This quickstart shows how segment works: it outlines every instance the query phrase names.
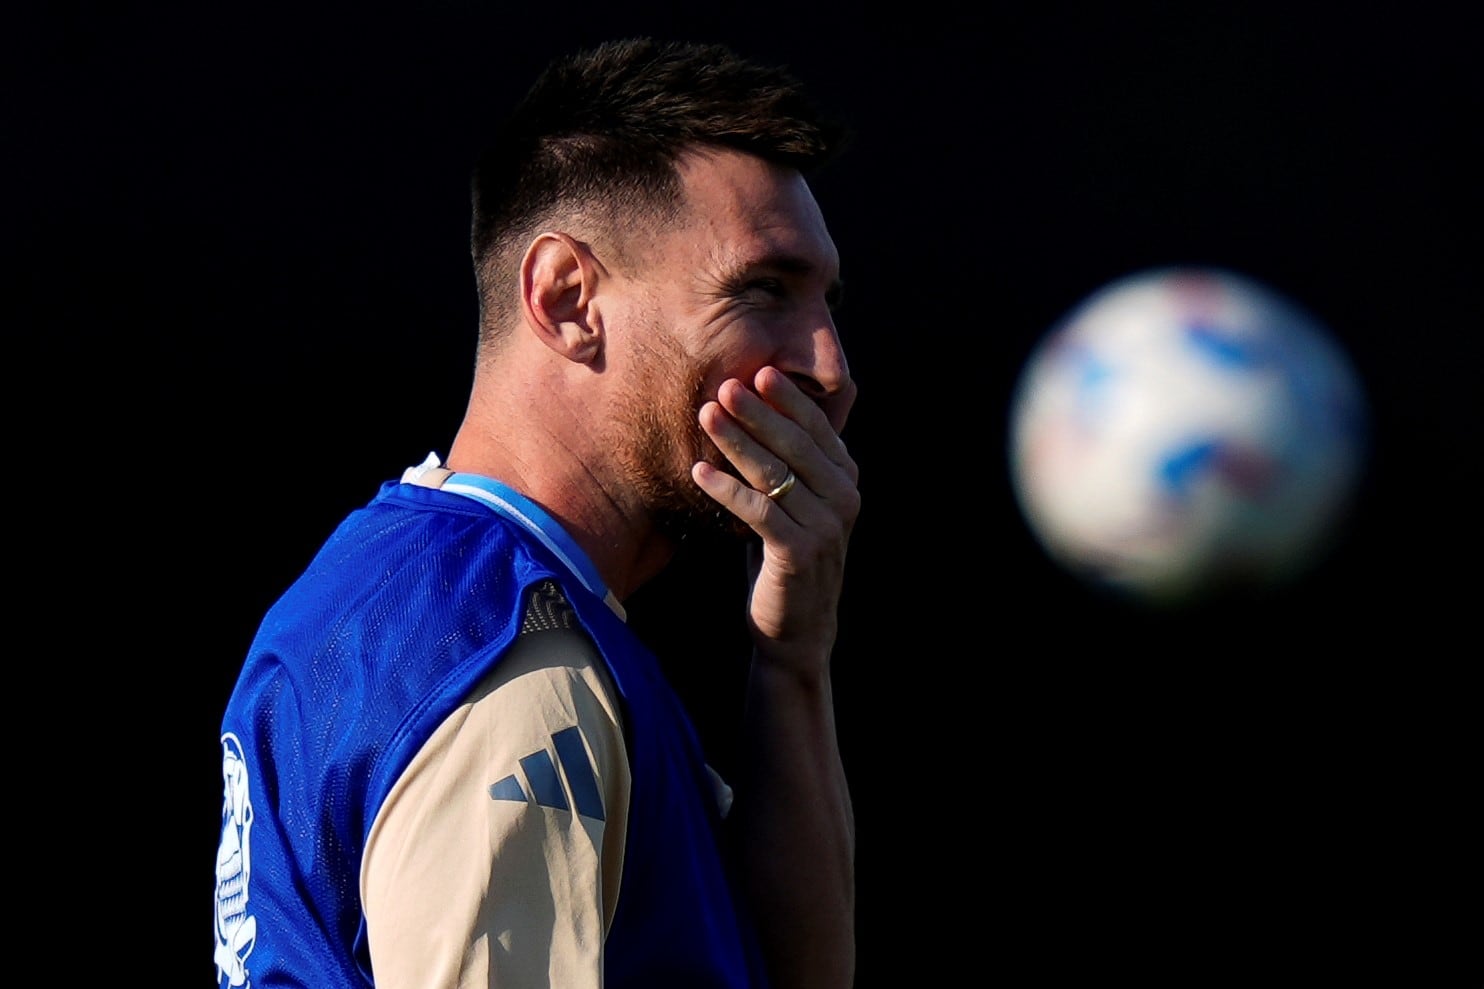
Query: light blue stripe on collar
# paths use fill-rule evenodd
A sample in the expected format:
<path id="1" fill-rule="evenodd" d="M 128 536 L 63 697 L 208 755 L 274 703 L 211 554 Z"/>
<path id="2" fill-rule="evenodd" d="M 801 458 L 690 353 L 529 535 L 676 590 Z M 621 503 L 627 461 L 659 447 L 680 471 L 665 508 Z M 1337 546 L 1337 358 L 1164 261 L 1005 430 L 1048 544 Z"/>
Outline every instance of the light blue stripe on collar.
<path id="1" fill-rule="evenodd" d="M 535 503 L 497 480 L 480 475 L 455 472 L 446 478 L 440 489 L 480 501 L 506 517 L 522 525 L 544 544 L 590 591 L 607 602 L 622 619 L 624 612 L 616 598 L 611 594 L 589 558 L 557 522 Z"/>

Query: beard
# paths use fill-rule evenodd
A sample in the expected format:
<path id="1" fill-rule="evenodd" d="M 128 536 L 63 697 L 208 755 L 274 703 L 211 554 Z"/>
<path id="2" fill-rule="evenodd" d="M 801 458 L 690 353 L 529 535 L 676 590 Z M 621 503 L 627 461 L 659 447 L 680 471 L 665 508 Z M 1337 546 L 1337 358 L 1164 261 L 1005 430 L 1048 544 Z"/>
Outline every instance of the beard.
<path id="1" fill-rule="evenodd" d="M 643 362 L 641 371 L 615 412 L 613 441 L 623 473 L 638 491 L 658 530 L 676 544 L 695 538 L 721 536 L 744 538 L 752 534 L 752 529 L 725 509 L 698 487 L 690 474 L 692 464 L 700 459 L 741 480 L 739 472 L 700 427 L 696 414 L 705 400 L 705 371 L 687 358 L 660 325 L 651 328 L 653 345 Z"/>

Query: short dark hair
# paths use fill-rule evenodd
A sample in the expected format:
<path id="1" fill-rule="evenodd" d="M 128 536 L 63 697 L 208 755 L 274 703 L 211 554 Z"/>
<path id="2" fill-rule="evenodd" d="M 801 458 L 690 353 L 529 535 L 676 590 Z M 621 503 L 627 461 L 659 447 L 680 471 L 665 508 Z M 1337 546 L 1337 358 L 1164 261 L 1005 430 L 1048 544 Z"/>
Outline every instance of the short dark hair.
<path id="1" fill-rule="evenodd" d="M 843 122 L 822 112 L 804 93 L 802 83 L 785 69 L 745 59 L 723 45 L 632 38 L 607 42 L 551 62 L 496 131 L 473 170 L 471 251 L 480 283 L 481 309 L 491 304 L 487 265 L 523 245 L 557 209 L 581 209 L 614 226 L 674 210 L 681 199 L 677 161 L 686 151 L 706 146 L 739 150 L 811 175 L 839 154 L 850 136 Z"/>

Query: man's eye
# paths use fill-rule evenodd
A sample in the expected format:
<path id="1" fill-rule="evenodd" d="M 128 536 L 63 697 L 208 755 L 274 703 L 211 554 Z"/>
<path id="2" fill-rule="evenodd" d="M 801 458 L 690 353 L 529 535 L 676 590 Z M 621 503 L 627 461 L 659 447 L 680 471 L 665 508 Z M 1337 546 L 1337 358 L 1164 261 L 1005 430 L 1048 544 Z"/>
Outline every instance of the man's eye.
<path id="1" fill-rule="evenodd" d="M 785 286 L 780 279 L 768 277 L 751 280 L 745 286 L 745 290 L 751 292 L 762 292 L 774 298 L 782 298 L 786 293 Z"/>

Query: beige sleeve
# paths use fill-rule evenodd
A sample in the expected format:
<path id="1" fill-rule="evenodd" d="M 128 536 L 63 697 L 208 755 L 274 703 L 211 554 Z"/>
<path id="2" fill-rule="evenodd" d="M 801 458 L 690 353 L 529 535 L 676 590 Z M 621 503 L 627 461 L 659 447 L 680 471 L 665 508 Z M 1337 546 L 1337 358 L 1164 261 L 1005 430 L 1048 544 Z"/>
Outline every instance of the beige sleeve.
<path id="1" fill-rule="evenodd" d="M 615 693 L 590 641 L 580 632 L 562 629 L 529 633 L 430 738 L 391 791 L 371 828 L 362 865 L 361 888 L 373 971 L 378 989 L 534 989 L 597 989 L 602 985 L 603 944 L 614 913 L 622 865 L 631 779 Z M 552 737 L 577 725 L 603 803 L 603 819 L 577 813 L 573 774 L 566 769 Z M 532 779 L 549 759 L 560 778 L 559 791 L 533 789 Z"/>

